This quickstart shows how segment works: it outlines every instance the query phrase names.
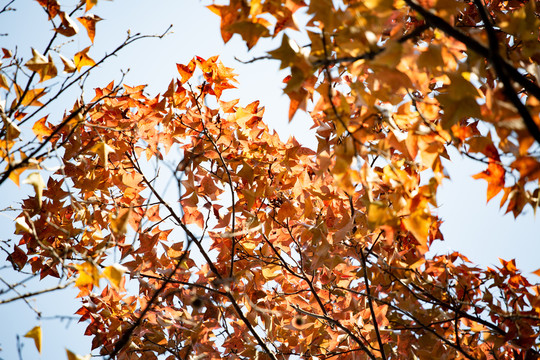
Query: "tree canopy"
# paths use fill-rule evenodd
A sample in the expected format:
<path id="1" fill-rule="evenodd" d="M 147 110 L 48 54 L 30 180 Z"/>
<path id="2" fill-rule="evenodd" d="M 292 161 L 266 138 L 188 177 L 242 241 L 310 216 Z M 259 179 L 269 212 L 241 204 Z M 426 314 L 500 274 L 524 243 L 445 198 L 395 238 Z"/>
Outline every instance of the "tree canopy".
<path id="1" fill-rule="evenodd" d="M 92 44 L 102 18 L 91 12 L 98 0 L 85 0 L 69 10 L 55 0 L 38 0 L 54 32 L 43 53 L 33 48 L 29 60 L 17 55 L 18 49 L 1 48 L 0 83 L 2 128 L 0 134 L 0 186 L 8 182 L 31 184 L 35 190 L 14 207 L 15 236 L 1 244 L 14 271 L 60 280 L 57 287 L 23 295 L 17 292 L 21 284 L 7 284 L 14 295 L 0 304 L 71 286 L 78 289 L 78 319 L 87 323 L 85 335 L 92 336 L 92 353 L 107 359 L 436 359 L 539 359 L 540 288 L 518 270 L 514 260 L 501 260 L 501 265 L 484 268 L 471 263 L 463 253 L 426 256 L 432 243 L 443 240 L 436 196 L 446 174 L 443 160 L 452 148 L 478 162 L 477 180 L 487 181 L 487 201 L 502 193 L 500 206 L 517 218 L 526 208 L 535 212 L 540 201 L 540 73 L 539 10 L 535 1 L 379 0 L 233 0 L 208 4 L 208 10 L 220 17 L 223 42 L 240 35 L 249 50 L 265 38 L 276 39 L 278 48 L 246 61 L 276 60 L 287 73 L 283 90 L 290 100 L 289 121 L 298 111 L 309 112 L 318 145 L 309 149 L 292 137 L 285 142 L 265 124 L 263 103 L 256 101 L 246 105 L 225 95 L 237 85 L 235 70 L 216 56 L 205 58 L 195 55 L 187 64 L 177 64 L 178 74 L 160 94 L 148 94 L 143 86 L 106 82 L 89 97 L 82 96 L 62 114 L 48 112 L 64 93 L 84 89 L 84 80 L 100 72 L 99 66 L 138 39 L 167 35 L 128 34 L 124 42 L 98 60 L 91 56 L 92 46 L 64 54 L 65 40 L 79 35 L 81 24 Z M 27 333 L 41 352 L 41 329 L 38 325 Z M 10 16 L 10 2 L 0 12 L 0 17 Z M 84 358 L 68 350 L 68 360 Z"/>

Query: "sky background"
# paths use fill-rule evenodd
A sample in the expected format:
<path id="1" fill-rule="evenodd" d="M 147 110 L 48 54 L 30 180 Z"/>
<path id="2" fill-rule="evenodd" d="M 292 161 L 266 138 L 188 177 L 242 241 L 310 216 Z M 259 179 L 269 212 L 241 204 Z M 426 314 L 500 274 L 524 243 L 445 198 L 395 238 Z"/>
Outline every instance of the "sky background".
<path id="1" fill-rule="evenodd" d="M 236 35 L 227 45 L 223 44 L 219 29 L 219 18 L 208 10 L 198 0 L 116 0 L 112 2 L 100 0 L 92 12 L 105 19 L 97 24 L 95 44 L 88 54 L 96 60 L 105 52 L 109 52 L 125 39 L 127 28 L 133 33 L 160 34 L 172 23 L 174 32 L 162 39 L 146 39 L 130 45 L 96 71 L 86 84 L 86 99 L 93 97 L 92 88 L 105 86 L 112 80 L 121 79 L 121 70 L 130 69 L 123 82 L 131 86 L 148 84 L 147 92 L 152 95 L 164 92 L 172 79 L 177 77 L 176 63 L 187 63 L 195 55 L 205 58 L 218 54 L 225 65 L 236 69 L 239 82 L 238 89 L 227 93 L 228 99 L 241 98 L 240 105 L 246 105 L 258 99 L 266 108 L 264 120 L 284 141 L 291 135 L 307 146 L 313 147 L 315 143 L 309 117 L 303 113 L 298 115 L 288 124 L 288 98 L 282 93 L 284 72 L 279 72 L 279 62 L 261 61 L 250 64 L 240 64 L 233 57 L 248 60 L 280 45 L 280 38 L 272 42 L 264 41 L 248 54 L 242 41 Z M 509 260 L 515 258 L 518 266 L 526 273 L 532 282 L 539 282 L 539 278 L 529 273 L 540 267 L 537 257 L 540 252 L 539 225 L 530 207 L 516 220 L 498 207 L 500 195 L 486 205 L 486 182 L 472 179 L 471 175 L 485 170 L 483 166 L 470 160 L 464 160 L 458 153 L 450 153 L 452 162 L 446 164 L 451 180 L 445 181 L 437 196 L 441 206 L 436 212 L 444 219 L 443 231 L 446 241 L 434 245 L 430 254 L 459 251 L 475 263 L 484 266 L 500 265 L 498 258 Z M 31 339 L 22 338 L 27 331 L 40 323 L 43 328 L 43 352 L 40 359 L 66 359 L 64 347 L 83 355 L 90 352 L 90 338 L 82 336 L 86 324 L 76 325 L 74 320 L 66 329 L 66 322 L 43 319 L 39 322 L 36 316 L 23 301 L 0 306 L 0 348 L 0 360 L 18 359 L 16 348 L 16 334 L 20 335 L 24 346 L 22 356 L 24 360 L 37 359 L 38 355 Z M 35 1 L 17 0 L 11 5 L 18 11 L 0 15 L 0 33 L 10 34 L 0 37 L 0 47 L 11 48 L 17 43 L 20 55 L 30 57 L 32 46 L 42 52 L 52 33 L 46 21 L 46 16 Z M 71 316 L 80 306 L 73 290 L 64 290 L 38 297 L 30 304 L 43 312 L 43 317 L 61 314 Z M 9 182 L 0 188 L 0 210 L 16 202 L 32 190 L 30 185 L 17 186 Z M 58 120 L 66 109 L 70 109 L 79 92 L 75 91 L 50 109 L 52 121 Z M 13 237 L 13 217 L 0 212 L 0 239 L 5 240 Z M 91 44 L 87 36 L 83 33 L 65 46 L 80 51 Z M 28 290 L 53 286 L 57 283 L 48 279 L 45 284 L 28 283 Z M 68 9 L 72 9 L 78 2 L 73 0 L 61 2 Z M 9 269 L 1 269 L 0 276 L 10 281 Z M 0 254 L 0 267 L 6 266 L 5 254 Z M 0 0 L 0 9 L 6 4 L 7 0 Z M 60 42 L 72 40 L 64 37 Z"/>

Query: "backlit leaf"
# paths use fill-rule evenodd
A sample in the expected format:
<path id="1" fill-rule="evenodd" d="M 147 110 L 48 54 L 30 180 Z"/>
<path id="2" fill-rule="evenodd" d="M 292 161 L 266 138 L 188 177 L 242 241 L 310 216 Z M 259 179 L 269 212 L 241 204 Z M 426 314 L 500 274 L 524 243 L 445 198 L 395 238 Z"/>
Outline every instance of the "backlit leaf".
<path id="1" fill-rule="evenodd" d="M 95 61 L 88 56 L 88 52 L 90 48 L 89 46 L 81 51 L 75 54 L 74 59 L 74 63 L 78 71 L 81 71 L 82 67 L 87 66 L 91 66 L 95 65 Z"/>
<path id="2" fill-rule="evenodd" d="M 80 287 L 85 287 L 89 285 L 99 287 L 99 283 L 100 275 L 98 268 L 92 263 L 87 261 L 81 264 L 76 264 L 75 267 L 78 272 L 78 277 L 75 283 L 75 286 Z"/>
<path id="3" fill-rule="evenodd" d="M 41 355 L 42 345 L 42 331 L 40 326 L 36 326 L 29 331 L 24 335 L 24 337 L 33 339 L 37 350 Z"/>
<path id="4" fill-rule="evenodd" d="M 40 82 L 56 77 L 57 73 L 57 70 L 50 54 L 46 57 L 42 55 L 36 50 L 32 48 L 33 58 L 24 64 L 25 66 L 32 71 L 37 72 L 40 77 Z"/>
<path id="5" fill-rule="evenodd" d="M 84 16 L 77 18 L 86 29 L 89 37 L 92 43 L 94 42 L 95 33 L 96 29 L 96 23 L 102 20 L 104 20 L 98 16 L 94 14 L 92 14 L 86 13 Z"/>
<path id="6" fill-rule="evenodd" d="M 43 179 L 40 173 L 36 172 L 32 172 L 34 173 L 29 174 L 27 178 L 23 181 L 23 183 L 32 185 L 34 188 L 36 194 L 38 205 L 40 208 L 42 204 L 43 190 L 45 188 L 45 184 Z"/>
<path id="7" fill-rule="evenodd" d="M 128 270 L 126 267 L 119 264 L 115 264 L 113 265 L 107 266 L 103 271 L 103 276 L 105 276 L 115 288 L 119 288 L 124 273 Z"/>

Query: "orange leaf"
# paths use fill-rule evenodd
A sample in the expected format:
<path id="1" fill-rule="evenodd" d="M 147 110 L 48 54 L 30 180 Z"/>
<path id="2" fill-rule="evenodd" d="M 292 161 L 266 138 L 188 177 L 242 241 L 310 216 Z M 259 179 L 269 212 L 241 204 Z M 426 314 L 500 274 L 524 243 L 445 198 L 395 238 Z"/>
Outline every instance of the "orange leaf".
<path id="1" fill-rule="evenodd" d="M 88 11 L 97 4 L 98 0 L 86 0 L 86 7 L 85 11 Z"/>
<path id="2" fill-rule="evenodd" d="M 87 54 L 90 48 L 90 46 L 75 54 L 74 61 L 76 67 L 79 72 L 83 66 L 92 66 L 96 64 L 94 60 L 90 58 Z"/>
<path id="3" fill-rule="evenodd" d="M 86 29 L 89 37 L 92 43 L 94 42 L 96 23 L 99 21 L 103 20 L 103 19 L 96 15 L 92 14 L 86 14 L 82 17 L 77 18 Z"/>
<path id="4" fill-rule="evenodd" d="M 53 130 L 47 126 L 46 121 L 48 117 L 48 115 L 39 120 L 33 125 L 32 129 L 34 133 L 37 137 L 39 141 L 42 141 L 44 137 L 48 137 L 52 134 Z"/>
<path id="5" fill-rule="evenodd" d="M 505 183 L 505 171 L 503 167 L 499 164 L 494 162 L 490 162 L 486 170 L 473 176 L 473 178 L 478 179 L 483 179 L 488 182 L 487 195 L 487 200 L 488 202 L 502 190 L 503 190 Z"/>
<path id="6" fill-rule="evenodd" d="M 196 65 L 195 60 L 191 60 L 187 66 L 182 64 L 177 64 L 177 68 L 182 78 L 182 82 L 184 83 L 190 79 L 194 72 Z"/>

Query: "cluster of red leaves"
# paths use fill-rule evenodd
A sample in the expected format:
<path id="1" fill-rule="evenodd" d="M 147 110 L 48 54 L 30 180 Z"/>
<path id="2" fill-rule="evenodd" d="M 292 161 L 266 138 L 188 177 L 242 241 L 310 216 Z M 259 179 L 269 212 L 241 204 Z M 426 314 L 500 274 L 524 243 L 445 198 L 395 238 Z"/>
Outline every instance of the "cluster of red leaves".
<path id="1" fill-rule="evenodd" d="M 75 276 L 84 302 L 78 314 L 90 323 L 86 331 L 102 354 L 125 359 L 155 359 L 165 353 L 168 359 L 204 356 L 208 358 L 274 359 L 302 357 L 351 359 L 456 358 L 478 359 L 535 358 L 539 357 L 540 291 L 518 272 L 513 262 L 503 261 L 501 268 L 479 269 L 458 253 L 425 258 L 431 242 L 441 239 L 440 220 L 434 213 L 437 189 L 445 175 L 442 161 L 450 145 L 486 163 L 488 168 L 476 176 L 488 181 L 488 200 L 503 191 L 502 203 L 517 216 L 527 204 L 537 208 L 539 168 L 534 138 L 516 114 L 487 55 L 449 30 L 482 23 L 477 6 L 451 0 L 418 4 L 411 1 L 346 1 L 338 10 L 331 0 L 309 2 L 309 52 L 299 51 L 286 35 L 280 47 L 268 54 L 290 70 L 285 91 L 291 99 L 290 117 L 312 99 L 317 100 L 311 113 L 319 142 L 316 151 L 303 147 L 293 137 L 285 143 L 262 122 L 263 110 L 257 102 L 241 107 L 238 100 L 222 101 L 222 91 L 234 87 L 234 74 L 215 57 L 206 60 L 196 56 L 188 65 L 178 65 L 180 79 L 173 80 L 164 94 L 149 98 L 142 87 L 99 88 L 91 105 L 78 105 L 58 128 L 42 120 L 35 134 L 50 133 L 52 146 L 62 148 L 62 167 L 43 186 L 35 179 L 36 196 L 25 200 L 17 225 L 22 238 L 10 259 L 21 269 L 27 263 L 42 276 Z M 232 1 L 227 5 L 209 7 L 222 18 L 222 35 L 225 41 L 238 32 L 250 47 L 262 38 L 295 28 L 293 14 L 306 5 L 303 1 Z M 537 19 L 519 2 L 492 2 L 486 7 L 499 25 L 504 46 L 518 49 L 507 54 L 504 62 L 522 70 L 521 61 L 531 65 L 539 49 Z M 537 125 L 537 97 L 528 93 L 525 100 Z M 112 283 L 98 295 L 93 292 L 103 276 Z M 166 176 L 178 187 L 178 196 L 159 181 Z M 472 29 L 467 34 L 475 41 L 488 35 Z M 190 83 L 196 71 L 205 79 L 198 87 Z M 419 175 L 431 169 L 432 177 L 422 183 Z M 115 253 L 123 266 L 110 264 Z M 509 174 L 517 179 L 507 186 Z M 421 9 L 434 8 L 426 15 Z"/>
<path id="2" fill-rule="evenodd" d="M 103 99 L 85 115 L 59 131 L 52 143 L 62 145 L 64 167 L 49 179 L 40 207 L 35 196 L 25 200 L 23 217 L 29 228 L 21 228 L 19 268 L 27 261 L 43 276 L 76 273 L 84 304 L 77 314 L 90 322 L 86 332 L 104 355 L 113 353 L 120 358 L 153 358 L 167 352 L 170 358 L 199 354 L 209 357 L 274 358 L 297 356 L 356 358 L 430 358 L 444 354 L 451 358 L 486 358 L 525 354 L 536 342 L 540 310 L 537 290 L 508 262 L 501 269 L 480 270 L 458 253 L 427 260 L 424 255 L 432 241 L 441 238 L 438 219 L 430 213 L 438 183 L 420 184 L 417 164 L 400 158 L 383 166 L 353 165 L 355 143 L 350 136 L 337 137 L 323 111 L 315 117 L 320 144 L 317 152 L 301 146 L 293 138 L 284 143 L 262 123 L 263 110 L 257 102 L 241 108 L 236 101 L 220 101 L 221 90 L 232 86 L 234 74 L 215 59 L 195 58 L 190 64 L 178 66 L 182 80 L 173 81 L 163 95 L 148 99 L 140 86 L 113 93 L 113 85 L 96 90 L 96 99 Z M 171 159 L 171 175 L 181 189 L 180 208 L 167 202 L 144 159 Z M 119 250 L 127 278 L 138 282 L 138 292 L 126 291 L 124 281 L 115 284 L 102 270 L 114 248 Z M 381 126 L 377 114 L 365 111 L 359 135 L 378 139 L 380 150 L 398 143 L 392 132 L 385 137 L 373 129 Z M 197 68 L 204 73 L 204 83 L 194 89 L 188 82 Z M 98 296 L 93 291 L 102 276 L 112 281 Z M 182 227 L 188 235 L 188 242 L 180 240 L 173 229 Z M 185 226 L 192 224 L 204 230 L 201 234 Z"/>

